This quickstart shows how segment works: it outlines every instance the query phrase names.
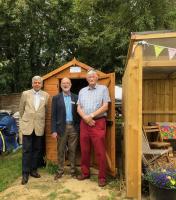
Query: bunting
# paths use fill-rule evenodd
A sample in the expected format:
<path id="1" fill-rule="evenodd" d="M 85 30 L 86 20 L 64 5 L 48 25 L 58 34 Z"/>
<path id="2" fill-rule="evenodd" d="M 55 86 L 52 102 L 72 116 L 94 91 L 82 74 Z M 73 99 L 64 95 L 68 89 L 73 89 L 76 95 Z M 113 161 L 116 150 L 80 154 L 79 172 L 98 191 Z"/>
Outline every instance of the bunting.
<path id="1" fill-rule="evenodd" d="M 160 46 L 154 45 L 155 53 L 156 58 L 159 56 L 164 49 L 165 48 Z"/>
<path id="2" fill-rule="evenodd" d="M 171 60 L 176 54 L 176 49 L 172 48 L 168 48 L 169 59 Z"/>
<path id="3" fill-rule="evenodd" d="M 173 59 L 173 58 L 176 54 L 176 48 L 166 47 L 168 46 L 162 46 L 146 42 L 147 41 L 139 41 L 137 44 L 137 45 L 141 45 L 145 47 L 146 45 L 149 46 L 153 46 L 154 48 L 156 58 L 158 58 L 160 54 L 161 54 L 164 49 L 167 49 L 169 58 L 170 60 Z M 133 51 L 134 53 L 135 47 L 136 49 L 136 43 L 133 47 L 132 53 Z"/>

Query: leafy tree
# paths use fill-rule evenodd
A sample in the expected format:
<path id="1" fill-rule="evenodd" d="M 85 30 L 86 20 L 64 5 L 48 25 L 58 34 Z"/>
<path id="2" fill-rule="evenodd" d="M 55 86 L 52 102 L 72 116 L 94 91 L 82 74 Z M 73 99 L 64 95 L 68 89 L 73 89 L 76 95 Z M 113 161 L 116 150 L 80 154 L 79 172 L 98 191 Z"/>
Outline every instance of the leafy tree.
<path id="1" fill-rule="evenodd" d="M 87 63 L 96 68 L 105 72 L 116 72 L 117 82 L 121 82 L 130 36 L 131 32 L 147 31 L 167 29 L 174 29 L 176 25 L 176 13 L 175 9 L 176 3 L 174 0 L 125 0 L 40 0 L 0 0 L 0 93 L 18 92 L 31 87 L 31 77 L 36 74 L 43 75 L 54 69 L 75 57 L 81 61 Z"/>

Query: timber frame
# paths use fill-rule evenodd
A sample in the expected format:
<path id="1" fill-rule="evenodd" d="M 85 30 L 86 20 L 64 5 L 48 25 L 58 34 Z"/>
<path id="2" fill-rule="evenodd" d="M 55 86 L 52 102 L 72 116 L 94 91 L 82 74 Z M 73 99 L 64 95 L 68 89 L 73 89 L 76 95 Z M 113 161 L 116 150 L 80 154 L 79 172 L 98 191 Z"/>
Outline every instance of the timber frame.
<path id="1" fill-rule="evenodd" d="M 125 70 L 122 82 L 123 90 L 123 104 L 124 126 L 125 154 L 125 172 L 127 193 L 127 197 L 129 197 L 137 199 L 141 199 L 141 172 L 142 166 L 141 162 L 142 150 L 142 125 L 146 123 L 151 119 L 160 120 L 172 120 L 176 115 L 176 105 L 172 102 L 169 101 L 168 92 L 167 94 L 163 92 L 164 100 L 160 96 L 161 100 L 156 103 L 161 105 L 157 107 L 156 105 L 150 106 L 153 102 L 150 98 L 152 94 L 149 89 L 155 86 L 154 83 L 158 83 L 163 84 L 165 89 L 161 88 L 158 85 L 157 91 L 168 90 L 172 87 L 172 82 L 176 83 L 174 79 L 176 78 L 176 58 L 171 60 L 166 56 L 161 58 L 153 59 L 154 55 L 152 58 L 145 59 L 143 53 L 144 51 L 142 45 L 137 45 L 135 49 L 134 47 L 139 41 L 146 40 L 148 41 L 158 39 L 162 41 L 171 40 L 173 39 L 175 42 L 176 36 L 176 32 L 170 31 L 160 31 L 155 32 L 132 33 L 128 51 L 127 59 L 126 63 Z M 175 98 L 176 96 L 176 92 L 173 88 L 172 97 Z M 149 109 L 146 105 L 148 100 L 150 102 Z M 166 104 L 164 108 L 162 104 L 162 101 Z M 176 49 L 176 45 L 171 47 Z M 152 80 L 154 82 L 152 86 L 151 84 Z M 150 88 L 145 89 L 150 85 Z M 156 92 L 159 96 L 159 92 Z M 157 95 L 155 99 L 158 99 Z M 149 91 L 147 94 L 146 90 Z M 169 117 L 172 115 L 174 117 Z M 160 108 L 163 107 L 163 110 Z"/>

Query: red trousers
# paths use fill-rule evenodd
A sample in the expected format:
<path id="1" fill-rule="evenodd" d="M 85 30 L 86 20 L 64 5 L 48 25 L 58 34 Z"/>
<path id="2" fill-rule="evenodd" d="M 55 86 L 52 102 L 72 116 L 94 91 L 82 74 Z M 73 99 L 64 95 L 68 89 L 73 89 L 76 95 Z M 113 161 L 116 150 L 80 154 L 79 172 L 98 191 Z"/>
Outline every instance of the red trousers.
<path id="1" fill-rule="evenodd" d="M 99 169 L 99 173 L 98 178 L 101 179 L 105 179 L 106 177 L 106 156 L 105 145 L 106 125 L 106 120 L 105 118 L 101 118 L 96 120 L 95 126 L 92 127 L 88 125 L 82 120 L 81 119 L 80 128 L 80 136 L 81 156 L 81 170 L 83 175 L 85 176 L 89 176 L 90 174 L 90 167 L 91 149 L 91 143 L 93 144 L 94 150 L 98 164 Z"/>

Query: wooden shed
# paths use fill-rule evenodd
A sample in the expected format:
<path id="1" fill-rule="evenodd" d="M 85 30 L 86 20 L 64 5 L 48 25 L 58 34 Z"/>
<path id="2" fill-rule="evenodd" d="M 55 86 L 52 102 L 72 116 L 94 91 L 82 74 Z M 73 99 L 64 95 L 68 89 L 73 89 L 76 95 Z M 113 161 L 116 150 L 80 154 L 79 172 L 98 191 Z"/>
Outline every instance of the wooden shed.
<path id="1" fill-rule="evenodd" d="M 123 102 L 124 124 L 125 150 L 125 169 L 127 192 L 127 197 L 132 197 L 137 199 L 141 199 L 141 161 L 142 149 L 141 151 L 142 143 L 142 125 L 151 122 L 174 122 L 176 118 L 176 55 L 176 32 L 168 31 L 163 31 L 159 32 L 152 32 L 132 33 L 127 59 L 125 72 L 123 78 Z"/>
<path id="2" fill-rule="evenodd" d="M 60 67 L 59 67 L 53 71 L 43 76 L 44 82 L 44 90 L 48 92 L 51 96 L 48 107 L 48 112 L 46 120 L 46 156 L 47 160 L 51 161 L 55 163 L 57 162 L 57 146 L 56 142 L 51 136 L 51 127 L 50 123 L 51 119 L 51 102 L 52 96 L 56 95 L 57 93 L 61 91 L 60 87 L 57 88 L 58 83 L 60 86 L 60 82 L 62 78 L 66 77 L 70 78 L 72 82 L 72 86 L 71 91 L 74 93 L 78 94 L 79 90 L 84 87 L 87 86 L 86 75 L 87 71 L 92 68 L 91 67 L 85 64 L 80 62 L 74 58 L 73 60 Z M 107 86 L 109 90 L 110 94 L 111 102 L 109 106 L 109 108 L 107 120 L 108 124 L 107 126 L 106 145 L 106 156 L 110 174 L 114 175 L 116 174 L 115 157 L 115 97 L 114 93 L 115 83 L 115 75 L 114 73 L 106 74 L 100 71 L 98 71 L 99 80 L 98 82 Z M 94 157 L 92 163 L 95 167 L 96 163 L 96 159 Z"/>

